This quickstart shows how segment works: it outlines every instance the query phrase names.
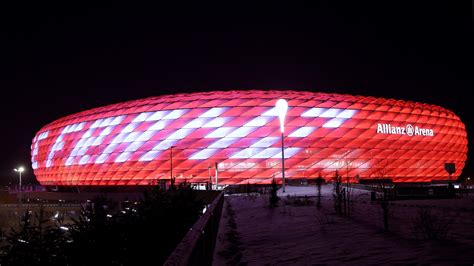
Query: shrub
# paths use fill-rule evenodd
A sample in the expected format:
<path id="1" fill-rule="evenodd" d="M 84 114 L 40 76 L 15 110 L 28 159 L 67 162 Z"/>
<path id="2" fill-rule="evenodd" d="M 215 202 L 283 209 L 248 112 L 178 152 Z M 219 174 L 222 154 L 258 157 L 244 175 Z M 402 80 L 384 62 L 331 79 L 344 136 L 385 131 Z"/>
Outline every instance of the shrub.
<path id="1" fill-rule="evenodd" d="M 413 230 L 416 238 L 419 238 L 431 240 L 442 240 L 447 239 L 450 229 L 450 222 L 446 219 L 444 219 L 434 213 L 431 208 L 427 207 L 420 207 L 415 218 L 413 222 Z"/>

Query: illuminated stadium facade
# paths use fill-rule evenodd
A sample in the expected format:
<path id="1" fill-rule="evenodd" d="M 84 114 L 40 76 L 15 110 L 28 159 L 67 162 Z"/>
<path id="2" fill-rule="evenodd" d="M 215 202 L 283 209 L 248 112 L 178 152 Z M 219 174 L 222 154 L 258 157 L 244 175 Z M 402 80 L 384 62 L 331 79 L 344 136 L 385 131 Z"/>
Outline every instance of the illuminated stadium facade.
<path id="1" fill-rule="evenodd" d="M 213 92 L 170 95 L 125 102 L 85 111 L 62 118 L 43 127 L 33 139 L 31 157 L 34 172 L 40 184 L 48 186 L 95 186 L 148 185 L 170 180 L 171 171 L 177 182 L 208 182 L 215 174 L 214 165 L 218 166 L 218 184 L 268 184 L 274 178 L 280 182 L 282 175 L 281 143 L 280 122 L 274 106 L 278 99 L 286 99 L 288 103 L 284 137 L 285 175 L 287 179 L 314 179 L 320 175 L 327 180 L 333 178 L 337 169 L 344 177 L 349 176 L 352 182 L 367 179 L 391 179 L 395 182 L 430 182 L 434 180 L 446 180 L 450 177 L 444 168 L 444 163 L 456 163 L 456 170 L 452 179 L 460 175 L 467 156 L 467 139 L 465 126 L 454 113 L 441 107 L 427 104 L 380 98 L 334 94 L 288 91 L 217 91 Z"/>

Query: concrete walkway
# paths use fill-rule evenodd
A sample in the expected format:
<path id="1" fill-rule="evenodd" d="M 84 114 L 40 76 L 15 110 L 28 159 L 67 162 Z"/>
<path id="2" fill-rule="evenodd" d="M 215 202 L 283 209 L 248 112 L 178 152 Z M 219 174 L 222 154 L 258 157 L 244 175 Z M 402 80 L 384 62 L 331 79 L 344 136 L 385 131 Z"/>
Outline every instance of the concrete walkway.
<path id="1" fill-rule="evenodd" d="M 370 224 L 372 215 L 378 215 L 377 211 L 381 208 L 376 204 L 367 203 L 356 209 L 358 216 L 368 216 L 369 223 L 358 221 L 357 219 L 338 216 L 334 213 L 332 198 L 332 186 L 324 185 L 322 192 L 322 207 L 318 209 L 315 205 L 315 198 L 309 198 L 302 201 L 291 197 L 295 195 L 311 197 L 317 195 L 315 186 L 299 187 L 288 186 L 285 193 L 279 192 L 280 200 L 278 208 L 269 208 L 268 196 L 229 196 L 225 198 L 224 210 L 220 225 L 214 259 L 214 265 L 311 265 L 319 264 L 338 265 L 350 265 L 359 264 L 365 265 L 386 264 L 451 264 L 470 262 L 474 257 L 469 253 L 470 247 L 458 247 L 452 241 L 442 242 L 418 241 L 402 238 L 397 235 L 384 233 L 379 227 Z"/>

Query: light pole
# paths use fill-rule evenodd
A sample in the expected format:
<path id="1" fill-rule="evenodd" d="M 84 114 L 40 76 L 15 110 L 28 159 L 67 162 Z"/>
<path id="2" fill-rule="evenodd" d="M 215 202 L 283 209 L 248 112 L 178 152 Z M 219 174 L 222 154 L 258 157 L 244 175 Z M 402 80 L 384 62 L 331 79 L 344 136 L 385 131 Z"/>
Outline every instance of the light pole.
<path id="1" fill-rule="evenodd" d="M 173 148 L 176 146 L 170 146 L 170 184 L 171 188 L 174 188 L 173 171 Z"/>
<path id="2" fill-rule="evenodd" d="M 218 164 L 219 163 L 215 162 L 215 186 L 217 191 L 218 189 L 218 174 L 219 176 Z"/>
<path id="3" fill-rule="evenodd" d="M 211 171 L 211 167 L 209 163 L 208 165 L 209 179 L 209 190 L 210 190 L 214 189 L 212 187 L 212 180 Z"/>
<path id="4" fill-rule="evenodd" d="M 18 214 L 19 213 L 20 221 L 21 223 L 21 216 L 22 218 L 21 211 L 21 205 L 22 201 L 21 196 L 22 187 L 21 176 L 23 171 L 24 173 L 24 168 L 20 166 L 20 167 L 14 169 L 14 171 L 19 173 L 19 189 L 18 193 L 19 205 L 18 204 L 19 208 Z"/>
<path id="5" fill-rule="evenodd" d="M 288 104 L 286 100 L 284 99 L 279 99 L 276 103 L 275 107 L 279 117 L 280 122 L 281 138 L 282 158 L 282 184 L 283 192 L 285 192 L 285 179 L 284 152 L 284 124 L 286 113 L 288 109 Z"/>
<path id="6" fill-rule="evenodd" d="M 24 173 L 24 168 L 22 167 L 18 167 L 20 168 L 15 168 L 14 171 L 19 173 L 19 189 L 21 192 L 21 185 L 22 187 L 21 180 L 21 175 L 23 171 Z"/>

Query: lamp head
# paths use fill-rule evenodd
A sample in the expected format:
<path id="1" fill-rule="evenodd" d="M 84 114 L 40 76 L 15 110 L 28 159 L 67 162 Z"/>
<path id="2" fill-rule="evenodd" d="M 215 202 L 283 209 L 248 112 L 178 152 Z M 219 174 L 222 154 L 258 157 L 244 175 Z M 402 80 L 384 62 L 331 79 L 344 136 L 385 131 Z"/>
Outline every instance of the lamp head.
<path id="1" fill-rule="evenodd" d="M 288 110 L 288 104 L 286 100 L 284 99 L 279 99 L 276 103 L 275 107 L 279 117 L 281 133 L 284 133 L 284 122 L 287 110 Z"/>
<path id="2" fill-rule="evenodd" d="M 24 172 L 24 168 L 22 167 L 18 167 L 20 168 L 15 168 L 14 171 L 17 172 L 21 172 L 19 173 Z"/>

